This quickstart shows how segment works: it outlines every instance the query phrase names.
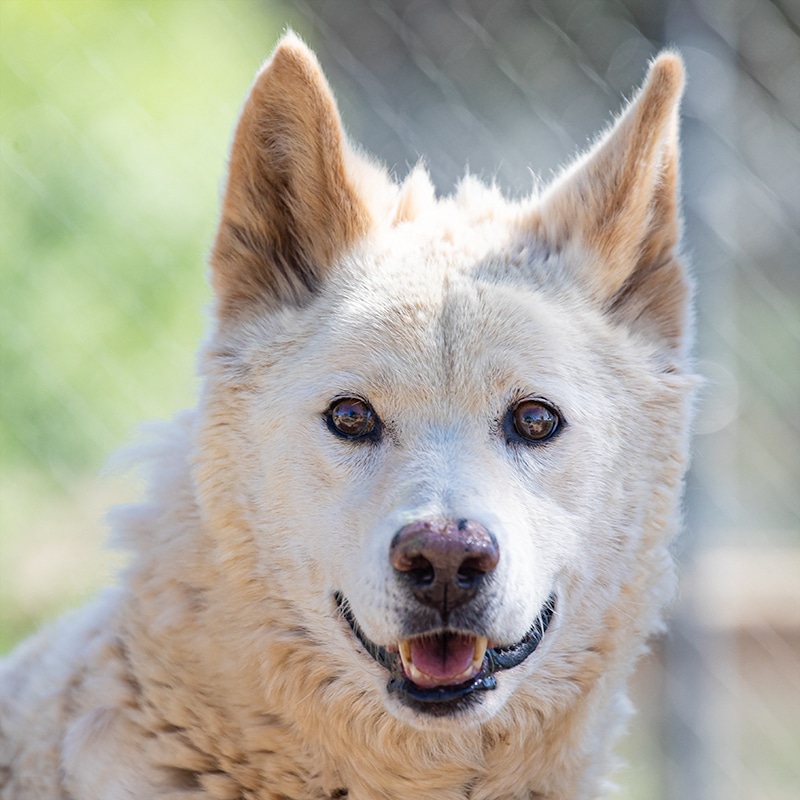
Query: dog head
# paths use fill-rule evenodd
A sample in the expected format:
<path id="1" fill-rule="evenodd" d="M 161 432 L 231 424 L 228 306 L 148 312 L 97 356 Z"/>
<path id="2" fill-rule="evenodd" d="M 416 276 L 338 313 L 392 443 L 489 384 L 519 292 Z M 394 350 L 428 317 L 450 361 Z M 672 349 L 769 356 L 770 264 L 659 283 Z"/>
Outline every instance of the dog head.
<path id="1" fill-rule="evenodd" d="M 677 108 L 684 78 L 680 59 L 667 52 L 653 63 L 643 88 L 611 129 L 544 192 L 515 203 L 468 177 L 453 197 L 438 200 L 422 167 L 398 185 L 346 141 L 331 92 L 314 57 L 295 36 L 286 36 L 255 80 L 235 133 L 220 224 L 212 255 L 217 324 L 204 359 L 206 379 L 196 476 L 204 518 L 214 533 L 228 578 L 250 602 L 250 627 L 276 624 L 264 606 L 277 601 L 331 664 L 401 718 L 417 726 L 490 719 L 514 696 L 539 699 L 541 707 L 580 693 L 610 651 L 640 648 L 671 591 L 671 566 L 665 547 L 676 529 L 689 426 L 687 360 L 690 288 L 678 254 L 680 227 L 677 194 Z"/>

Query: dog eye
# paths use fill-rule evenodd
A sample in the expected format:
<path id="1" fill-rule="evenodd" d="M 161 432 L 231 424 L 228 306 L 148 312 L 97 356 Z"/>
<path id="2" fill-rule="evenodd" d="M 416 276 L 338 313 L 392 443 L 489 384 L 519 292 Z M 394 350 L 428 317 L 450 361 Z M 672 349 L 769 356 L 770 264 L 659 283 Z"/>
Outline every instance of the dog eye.
<path id="1" fill-rule="evenodd" d="M 374 436 L 378 429 L 378 420 L 377 416 L 370 406 L 365 402 L 356 398 L 342 398 L 334 402 L 330 407 L 326 415 L 329 429 L 337 435 L 350 439 L 360 439 Z"/>
<path id="2" fill-rule="evenodd" d="M 541 442 L 551 438 L 559 428 L 561 421 L 557 412 L 549 405 L 541 401 L 528 399 L 521 402 L 512 410 L 511 416 L 514 429 L 519 436 L 528 441 Z"/>

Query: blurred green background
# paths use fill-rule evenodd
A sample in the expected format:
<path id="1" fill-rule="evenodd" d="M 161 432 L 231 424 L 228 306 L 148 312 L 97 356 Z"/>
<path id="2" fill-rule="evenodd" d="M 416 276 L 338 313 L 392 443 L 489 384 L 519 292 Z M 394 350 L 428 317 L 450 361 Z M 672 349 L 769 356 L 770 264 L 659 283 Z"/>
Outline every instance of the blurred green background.
<path id="1" fill-rule="evenodd" d="M 324 0 L 0 0 L 0 654 L 47 619 L 87 599 L 112 578 L 120 562 L 105 546 L 104 509 L 137 496 L 139 485 L 106 459 L 137 437 L 137 426 L 194 404 L 195 352 L 208 324 L 207 253 L 213 237 L 229 141 L 247 85 L 287 24 L 297 29 L 318 52 L 351 133 L 400 177 L 424 154 L 439 191 L 448 193 L 465 168 L 515 194 L 530 191 L 530 167 L 545 178 L 590 138 L 640 82 L 648 59 L 664 45 L 677 45 L 687 61 L 689 82 L 683 117 L 686 234 L 698 285 L 699 369 L 707 377 L 687 498 L 688 530 L 678 546 L 684 582 L 667 637 L 644 662 L 634 685 L 639 715 L 624 747 L 632 765 L 620 773 L 621 797 L 654 800 L 795 800 L 800 794 L 800 195 L 800 7 L 790 0 L 495 0 Z"/>
<path id="2" fill-rule="evenodd" d="M 193 403 L 195 350 L 205 327 L 209 294 L 204 278 L 206 253 L 212 239 L 229 138 L 242 99 L 255 72 L 272 47 L 282 23 L 259 4 L 243 2 L 119 2 L 115 0 L 1 0 L 0 5 L 1 201 L 0 251 L 2 255 L 2 415 L 0 419 L 0 651 L 66 603 L 76 600 L 108 576 L 97 546 L 102 501 L 113 494 L 108 479 L 95 486 L 95 475 L 111 453 L 132 438 L 133 427 L 145 420 L 168 417 Z"/>

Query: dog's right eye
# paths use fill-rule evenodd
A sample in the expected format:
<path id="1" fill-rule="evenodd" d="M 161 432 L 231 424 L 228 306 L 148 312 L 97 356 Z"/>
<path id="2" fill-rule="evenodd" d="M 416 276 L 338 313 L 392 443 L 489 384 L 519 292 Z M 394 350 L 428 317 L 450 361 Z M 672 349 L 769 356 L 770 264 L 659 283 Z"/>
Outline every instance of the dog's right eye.
<path id="1" fill-rule="evenodd" d="M 373 410 L 365 401 L 355 398 L 342 398 L 333 402 L 325 416 L 329 429 L 336 435 L 350 439 L 374 439 L 379 432 L 379 422 L 377 416 Z"/>

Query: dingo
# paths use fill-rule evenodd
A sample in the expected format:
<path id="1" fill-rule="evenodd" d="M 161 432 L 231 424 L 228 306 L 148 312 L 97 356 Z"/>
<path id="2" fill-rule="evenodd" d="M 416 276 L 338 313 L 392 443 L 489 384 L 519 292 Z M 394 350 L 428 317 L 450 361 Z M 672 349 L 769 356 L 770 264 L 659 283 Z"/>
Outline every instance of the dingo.
<path id="1" fill-rule="evenodd" d="M 626 713 L 625 682 L 674 589 L 668 546 L 678 528 L 691 413 L 689 284 L 679 256 L 678 107 L 684 76 L 680 58 L 667 52 L 654 61 L 641 91 L 604 137 L 544 191 L 514 203 L 468 176 L 452 197 L 438 199 L 422 166 L 399 185 L 347 143 L 331 92 L 312 53 L 290 33 L 256 78 L 236 130 L 212 266 L 216 323 L 202 354 L 203 391 L 197 411 L 180 417 L 157 444 L 149 498 L 114 517 L 115 540 L 133 554 L 118 588 L 22 645 L 2 668 L 0 795 L 7 800 L 229 799 L 482 800 L 595 798 L 604 796 L 612 743 Z"/>

